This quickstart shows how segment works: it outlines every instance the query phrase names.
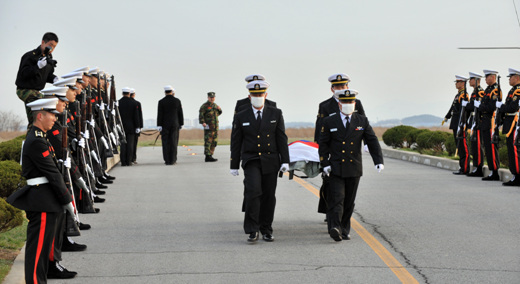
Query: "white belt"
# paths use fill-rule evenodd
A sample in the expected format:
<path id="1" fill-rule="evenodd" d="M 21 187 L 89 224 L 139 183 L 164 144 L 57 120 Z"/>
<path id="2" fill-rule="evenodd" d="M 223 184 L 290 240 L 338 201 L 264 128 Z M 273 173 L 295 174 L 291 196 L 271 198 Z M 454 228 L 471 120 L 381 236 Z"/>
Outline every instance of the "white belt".
<path id="1" fill-rule="evenodd" d="M 49 183 L 49 180 L 45 177 L 36 177 L 38 178 L 33 178 L 26 181 L 28 183 L 26 184 L 32 186 L 36 185 Z"/>

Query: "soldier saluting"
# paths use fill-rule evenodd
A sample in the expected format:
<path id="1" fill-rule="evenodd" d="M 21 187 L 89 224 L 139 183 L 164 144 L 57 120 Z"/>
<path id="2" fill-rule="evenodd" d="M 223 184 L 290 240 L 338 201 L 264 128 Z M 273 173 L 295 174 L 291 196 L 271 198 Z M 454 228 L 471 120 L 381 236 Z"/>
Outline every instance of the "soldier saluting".
<path id="1" fill-rule="evenodd" d="M 74 212 L 71 195 L 66 186 L 62 175 L 58 168 L 53 148 L 46 139 L 47 131 L 51 130 L 56 120 L 55 112 L 58 98 L 50 98 L 46 99 L 39 99 L 28 104 L 27 107 L 31 108 L 33 119 L 33 125 L 27 135 L 22 151 L 22 174 L 27 180 L 27 185 L 10 196 L 7 201 L 15 207 L 26 211 L 26 215 L 29 221 L 27 229 L 27 236 L 25 258 L 25 277 L 26 283 L 46 283 L 49 260 L 58 214 L 67 210 L 74 217 Z"/>
<path id="2" fill-rule="evenodd" d="M 199 123 L 204 127 L 205 155 L 205 162 L 215 162 L 219 160 L 212 157 L 214 153 L 218 140 L 219 121 L 218 118 L 222 113 L 221 107 L 215 103 L 215 92 L 208 92 L 208 100 L 200 107 L 199 112 Z"/>

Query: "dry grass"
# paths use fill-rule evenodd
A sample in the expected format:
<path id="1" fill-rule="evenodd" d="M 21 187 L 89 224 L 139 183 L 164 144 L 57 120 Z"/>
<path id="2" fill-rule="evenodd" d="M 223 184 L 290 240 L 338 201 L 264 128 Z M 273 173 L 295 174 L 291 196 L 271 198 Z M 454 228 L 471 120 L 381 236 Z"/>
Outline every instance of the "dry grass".
<path id="1" fill-rule="evenodd" d="M 3 131 L 5 132 L 0 132 L 0 142 L 7 141 L 17 137 L 26 133 L 25 131 L 19 131 L 7 132 Z"/>

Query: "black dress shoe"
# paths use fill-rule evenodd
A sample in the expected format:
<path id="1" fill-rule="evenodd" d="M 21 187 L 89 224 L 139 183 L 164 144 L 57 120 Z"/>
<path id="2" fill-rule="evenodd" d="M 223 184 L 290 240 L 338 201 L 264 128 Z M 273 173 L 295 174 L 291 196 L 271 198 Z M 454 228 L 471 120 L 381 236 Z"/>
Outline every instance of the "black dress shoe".
<path id="1" fill-rule="evenodd" d="M 263 234 L 263 240 L 268 241 L 266 242 L 270 242 L 274 241 L 274 236 L 273 238 L 272 234 L 266 233 L 268 234 Z"/>
<path id="2" fill-rule="evenodd" d="M 332 238 L 337 242 L 342 241 L 342 234 L 341 236 L 340 232 L 338 228 L 332 228 L 329 233 L 331 237 Z"/>
<path id="3" fill-rule="evenodd" d="M 100 182 L 103 184 L 111 184 L 114 182 L 111 180 L 107 179 L 103 176 L 104 177 L 99 177 L 98 180 Z"/>
<path id="4" fill-rule="evenodd" d="M 80 222 L 78 226 L 80 230 L 89 230 L 91 227 L 91 225 L 82 223 Z"/>
<path id="5" fill-rule="evenodd" d="M 500 178 L 498 174 L 493 174 L 491 175 L 490 175 L 481 179 L 484 181 L 496 181 L 500 180 Z"/>
<path id="6" fill-rule="evenodd" d="M 95 187 L 99 189 L 104 189 L 108 188 L 106 185 L 102 184 L 98 181 L 96 181 Z"/>
<path id="7" fill-rule="evenodd" d="M 94 193 L 97 195 L 102 195 L 106 194 L 106 191 L 98 190 L 94 190 Z"/>
<path id="8" fill-rule="evenodd" d="M 105 199 L 103 198 L 101 198 L 97 196 L 94 197 L 94 202 L 97 203 L 101 203 L 105 202 Z"/>
<path id="9" fill-rule="evenodd" d="M 87 246 L 83 244 L 74 243 L 70 243 L 69 241 L 64 239 L 62 246 L 62 251 L 71 251 L 69 252 L 76 251 L 82 251 L 86 250 Z"/>
<path id="10" fill-rule="evenodd" d="M 117 178 L 115 177 L 110 175 L 106 173 L 105 173 L 104 177 L 109 180 L 114 180 Z"/>
<path id="11" fill-rule="evenodd" d="M 503 186 L 520 186 L 520 179 L 513 178 L 513 179 L 507 182 L 505 182 L 504 181 Z"/>
<path id="12" fill-rule="evenodd" d="M 98 208 L 94 208 L 95 212 L 95 213 L 99 213 L 100 211 L 100 209 Z"/>
<path id="13" fill-rule="evenodd" d="M 253 232 L 255 233 L 250 233 L 249 237 L 248 237 L 247 241 L 252 242 L 256 242 L 258 239 L 259 233 L 257 232 Z"/>
<path id="14" fill-rule="evenodd" d="M 483 177 L 483 173 L 481 169 L 477 169 L 473 171 L 468 174 L 467 175 L 467 176 L 472 177 Z"/>
<path id="15" fill-rule="evenodd" d="M 61 265 L 58 261 L 50 261 L 48 270 L 47 274 L 47 278 L 50 279 L 69 279 L 74 278 L 77 274 L 76 272 L 67 270 L 66 268 Z"/>
<path id="16" fill-rule="evenodd" d="M 345 240 L 350 240 L 351 239 L 350 234 L 342 234 L 342 238 Z"/>
<path id="17" fill-rule="evenodd" d="M 452 173 L 455 175 L 464 175 L 468 174 L 459 169 L 458 171 Z"/>

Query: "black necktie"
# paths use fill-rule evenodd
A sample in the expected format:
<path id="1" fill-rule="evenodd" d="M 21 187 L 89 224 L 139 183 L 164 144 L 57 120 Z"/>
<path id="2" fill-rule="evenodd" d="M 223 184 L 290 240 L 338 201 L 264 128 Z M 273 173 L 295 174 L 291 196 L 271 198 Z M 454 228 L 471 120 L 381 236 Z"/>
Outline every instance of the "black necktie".
<path id="1" fill-rule="evenodd" d="M 349 117 L 347 116 L 345 117 L 346 123 L 345 129 L 346 128 L 348 130 L 350 123 Z"/>
<path id="2" fill-rule="evenodd" d="M 261 111 L 257 111 L 257 120 L 256 118 L 258 126 L 262 125 L 261 124 Z"/>

